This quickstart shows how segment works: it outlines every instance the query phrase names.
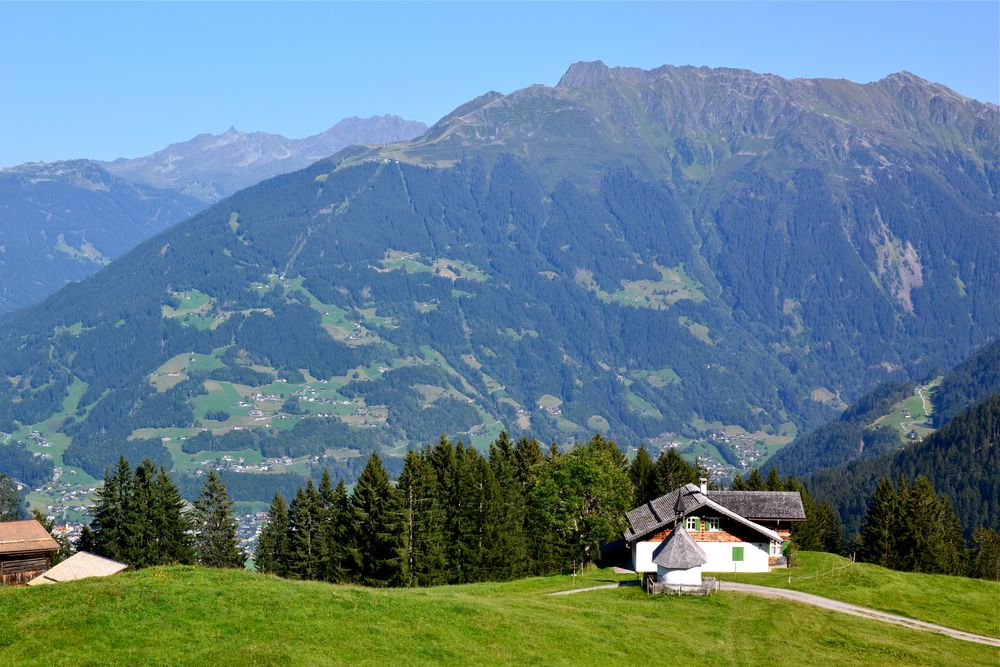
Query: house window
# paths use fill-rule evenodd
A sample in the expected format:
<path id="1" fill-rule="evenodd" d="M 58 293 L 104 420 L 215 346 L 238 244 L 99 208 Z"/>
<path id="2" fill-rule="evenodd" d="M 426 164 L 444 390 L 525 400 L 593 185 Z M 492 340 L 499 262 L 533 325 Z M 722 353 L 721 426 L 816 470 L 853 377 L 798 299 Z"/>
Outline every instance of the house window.
<path id="1" fill-rule="evenodd" d="M 692 517 L 687 517 L 685 527 L 689 531 L 699 531 L 701 530 L 699 517 L 694 516 Z"/>
<path id="2" fill-rule="evenodd" d="M 721 522 L 720 517 L 709 517 L 706 519 L 707 525 L 707 531 L 719 531 L 721 530 L 720 526 Z"/>
<path id="3" fill-rule="evenodd" d="M 732 547 L 732 560 L 735 562 L 740 562 L 744 560 L 744 547 L 740 546 L 741 547 Z"/>

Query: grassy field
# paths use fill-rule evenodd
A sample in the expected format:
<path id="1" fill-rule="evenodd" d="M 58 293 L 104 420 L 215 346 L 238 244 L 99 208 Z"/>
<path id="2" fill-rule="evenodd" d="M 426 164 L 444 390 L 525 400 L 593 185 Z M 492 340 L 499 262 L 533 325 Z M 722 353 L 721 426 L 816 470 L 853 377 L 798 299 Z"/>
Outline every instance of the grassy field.
<path id="1" fill-rule="evenodd" d="M 109 578 L 42 587 L 0 590 L 0 665 L 169 665 L 484 664 L 605 665 L 661 662 L 668 655 L 671 663 L 761 665 L 779 660 L 786 664 L 897 665 L 997 664 L 996 649 L 808 607 L 722 592 L 710 598 L 649 597 L 636 587 L 552 597 L 544 593 L 613 580 L 617 577 L 599 569 L 578 578 L 558 576 L 504 583 L 403 590 L 374 590 L 307 582 L 284 581 L 251 573 L 181 567 L 153 569 Z"/>
<path id="2" fill-rule="evenodd" d="M 978 634 L 1000 637 L 1000 583 L 958 577 L 900 572 L 865 563 L 850 564 L 846 558 L 826 553 L 802 552 L 800 556 L 800 565 L 793 569 L 762 574 L 723 574 L 718 577 L 729 580 L 797 590 Z"/>

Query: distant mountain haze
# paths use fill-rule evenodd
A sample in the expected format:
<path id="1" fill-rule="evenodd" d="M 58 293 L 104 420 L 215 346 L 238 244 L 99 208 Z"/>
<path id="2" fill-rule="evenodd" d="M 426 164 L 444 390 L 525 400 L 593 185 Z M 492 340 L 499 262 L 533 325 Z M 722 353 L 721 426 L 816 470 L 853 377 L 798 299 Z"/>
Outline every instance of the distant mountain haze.
<path id="1" fill-rule="evenodd" d="M 80 160 L 51 163 L 32 163 L 0 170 L 0 313 L 38 302 L 68 282 L 81 279 L 149 237 L 199 211 L 225 195 L 280 173 L 297 170 L 353 144 L 374 145 L 412 138 L 426 129 L 424 124 L 388 115 L 366 119 L 348 117 L 324 132 L 297 141 L 265 132 L 243 133 L 232 129 L 221 135 L 204 134 L 142 158 L 104 162 Z"/>
<path id="2" fill-rule="evenodd" d="M 36 303 L 71 281 L 84 278 L 144 240 L 199 211 L 205 206 L 201 201 L 173 190 L 163 190 L 144 184 L 134 183 L 110 174 L 97 163 L 85 159 L 65 162 L 27 164 L 0 171 L 0 312 Z"/>
<path id="3" fill-rule="evenodd" d="M 600 431 L 626 445 L 647 442 L 699 457 L 716 478 L 760 464 L 797 434 L 827 422 L 878 382 L 916 378 L 953 365 L 1000 333 L 1000 110 L 904 72 L 864 85 L 841 80 L 793 80 L 741 70 L 668 66 L 645 71 L 578 62 L 558 84 L 484 95 L 456 109 L 420 136 L 380 147 L 357 147 L 238 192 L 151 239 L 78 284 L 68 286 L 39 305 L 0 319 L 0 431 L 29 428 L 74 409 L 58 429 L 71 441 L 58 463 L 98 476 L 121 455 L 170 465 L 182 453 L 260 451 L 263 455 L 301 457 L 348 477 L 371 450 L 387 453 L 390 468 L 403 448 L 435 441 L 443 432 L 482 448 L 503 428 L 563 443 Z M 204 153 L 253 144 L 248 155 L 271 154 L 267 141 L 236 134 L 204 140 Z M 274 494 L 263 475 L 252 481 L 264 501 Z"/>
<path id="4" fill-rule="evenodd" d="M 289 139 L 280 135 L 264 132 L 242 132 L 233 128 L 220 135 L 201 134 L 188 141 L 174 144 L 149 156 L 132 159 L 122 158 L 103 164 L 109 171 L 128 180 L 180 191 L 208 203 L 212 203 L 234 192 L 273 176 L 303 168 L 350 145 L 379 145 L 411 139 L 427 130 L 426 124 L 389 115 L 366 118 L 353 117 L 342 120 L 324 132 L 302 139 Z"/>

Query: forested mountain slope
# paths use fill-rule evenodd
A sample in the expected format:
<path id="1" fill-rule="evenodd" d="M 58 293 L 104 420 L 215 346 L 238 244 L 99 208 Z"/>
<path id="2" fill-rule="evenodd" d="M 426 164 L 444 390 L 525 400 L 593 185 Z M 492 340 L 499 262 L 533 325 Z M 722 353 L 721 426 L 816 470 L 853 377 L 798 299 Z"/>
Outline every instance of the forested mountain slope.
<path id="1" fill-rule="evenodd" d="M 805 476 L 817 471 L 842 465 L 852 460 L 871 457 L 901 449 L 908 440 L 915 440 L 946 423 L 953 417 L 989 395 L 1000 391 L 1000 340 L 982 348 L 965 361 L 942 376 L 923 385 L 917 382 L 888 381 L 877 387 L 834 420 L 800 437 L 774 455 L 766 464 L 786 475 Z"/>
<path id="2" fill-rule="evenodd" d="M 997 129 L 998 110 L 904 73 L 867 85 L 828 80 L 788 80 L 744 71 L 697 68 L 609 69 L 598 63 L 573 66 L 559 85 L 484 96 L 456 110 L 415 141 L 375 150 L 355 149 L 237 193 L 30 310 L 0 321 L 0 427 L 21 439 L 40 424 L 63 438 L 65 462 L 97 475 L 121 453 L 177 464 L 202 451 L 311 458 L 308 465 L 348 465 L 366 451 L 427 443 L 443 432 L 483 445 L 504 426 L 561 441 L 601 429 L 624 442 L 684 443 L 709 429 L 739 428 L 745 436 L 726 450 L 736 469 L 760 460 L 776 435 L 824 422 L 873 383 L 952 365 L 1000 331 Z"/>
<path id="3" fill-rule="evenodd" d="M 809 486 L 818 500 L 826 500 L 838 510 L 849 536 L 859 530 L 879 479 L 886 477 L 895 483 L 899 475 L 905 475 L 911 482 L 919 475 L 927 476 L 937 492 L 947 496 L 962 522 L 967 539 L 979 526 L 1000 530 L 1000 394 L 996 393 L 961 413 L 924 441 L 898 452 L 852 462 L 845 466 L 820 472 L 813 476 Z"/>
<path id="4" fill-rule="evenodd" d="M 245 133 L 232 129 L 222 135 L 204 134 L 144 157 L 104 163 L 86 160 L 26 164 L 0 171 L 0 313 L 36 303 L 70 281 L 80 280 L 144 240 L 199 211 L 227 194 L 278 174 L 299 169 L 353 144 L 382 144 L 411 138 L 426 130 L 425 124 L 388 115 L 366 119 L 350 118 L 342 120 L 323 133 L 297 140 L 263 132 Z"/>
<path id="5" fill-rule="evenodd" d="M 96 163 L 84 159 L 66 162 L 28 164 L 0 171 L 0 312 L 36 303 L 68 282 L 81 279 L 151 236 L 203 208 L 202 203 L 186 195 L 130 182 L 110 174 Z"/>

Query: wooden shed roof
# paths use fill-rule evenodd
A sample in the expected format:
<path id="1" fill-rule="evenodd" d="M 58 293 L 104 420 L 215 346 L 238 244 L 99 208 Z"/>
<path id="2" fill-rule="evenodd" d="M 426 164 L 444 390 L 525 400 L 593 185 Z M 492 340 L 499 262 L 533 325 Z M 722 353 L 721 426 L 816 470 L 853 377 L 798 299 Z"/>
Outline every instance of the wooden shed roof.
<path id="1" fill-rule="evenodd" d="M 31 520 L 0 522 L 0 555 L 41 552 L 53 552 L 59 550 L 59 545 L 36 519 Z"/>

